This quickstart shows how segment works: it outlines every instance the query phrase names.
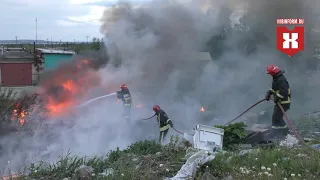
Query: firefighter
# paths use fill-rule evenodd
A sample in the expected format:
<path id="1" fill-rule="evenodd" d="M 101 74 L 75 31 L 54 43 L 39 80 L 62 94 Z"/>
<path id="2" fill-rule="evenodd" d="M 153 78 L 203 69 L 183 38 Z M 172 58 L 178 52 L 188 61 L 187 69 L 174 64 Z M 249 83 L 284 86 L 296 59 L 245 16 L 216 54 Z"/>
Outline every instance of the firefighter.
<path id="1" fill-rule="evenodd" d="M 273 95 L 273 99 L 275 103 L 273 112 L 272 117 L 272 123 L 271 132 L 268 138 L 276 140 L 280 140 L 282 139 L 288 134 L 289 130 L 283 118 L 283 114 L 280 108 L 276 103 L 280 103 L 283 108 L 285 112 L 289 109 L 290 109 L 291 99 L 291 94 L 289 84 L 285 76 L 284 75 L 284 71 L 279 68 L 279 67 L 275 65 L 271 65 L 267 67 L 267 71 L 265 72 L 273 77 L 272 88 L 268 91 L 267 92 L 265 96 L 266 100 L 269 101 L 271 97 L 271 95 Z"/>
<path id="2" fill-rule="evenodd" d="M 159 139 L 159 143 L 163 143 L 162 142 L 166 136 L 169 130 L 169 124 L 173 129 L 173 124 L 171 120 L 167 115 L 164 110 L 161 109 L 159 105 L 154 105 L 153 108 L 154 111 L 157 116 L 157 120 L 159 125 L 160 131 Z"/>
<path id="3" fill-rule="evenodd" d="M 131 94 L 126 84 L 122 84 L 121 87 L 120 85 L 121 91 L 117 91 L 117 98 L 121 100 L 122 100 L 124 109 L 124 119 L 128 121 L 131 119 L 131 109 L 133 106 L 133 102 Z"/>

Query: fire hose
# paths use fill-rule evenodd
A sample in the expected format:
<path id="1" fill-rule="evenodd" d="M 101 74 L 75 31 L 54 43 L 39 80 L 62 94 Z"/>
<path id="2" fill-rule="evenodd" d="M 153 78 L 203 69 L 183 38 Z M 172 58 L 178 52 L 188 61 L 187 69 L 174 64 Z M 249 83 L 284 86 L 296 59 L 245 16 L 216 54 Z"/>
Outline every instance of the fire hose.
<path id="1" fill-rule="evenodd" d="M 184 134 L 184 133 L 178 130 L 173 127 L 172 128 L 173 130 L 180 134 Z M 142 119 L 137 119 L 140 120 L 148 120 L 154 117 L 155 115 L 156 117 L 156 114 L 152 116 L 151 117 Z"/>
<path id="2" fill-rule="evenodd" d="M 225 126 L 228 125 L 233 122 L 239 118 L 251 109 L 261 103 L 265 101 L 267 99 L 265 98 L 257 102 L 248 108 L 242 113 L 238 116 L 227 123 L 226 122 Z"/>
<path id="3" fill-rule="evenodd" d="M 309 147 L 293 126 L 287 115 L 282 106 L 278 101 L 277 104 L 281 110 L 285 118 L 285 120 L 291 131 L 293 132 L 297 139 L 305 145 Z M 238 116 L 230 121 L 225 125 L 227 125 L 233 122 L 243 115 L 251 109 L 261 103 L 265 101 L 266 100 L 265 98 L 257 102 L 251 106 Z"/>
<path id="4" fill-rule="evenodd" d="M 184 134 L 184 133 L 178 130 L 173 127 L 171 128 L 176 131 L 176 132 L 180 134 Z"/>
<path id="5" fill-rule="evenodd" d="M 290 129 L 291 130 L 292 130 L 297 139 L 301 142 L 308 147 L 309 147 L 302 138 L 293 126 L 287 115 L 282 106 L 278 101 L 277 104 L 281 110 L 285 118 L 286 122 Z"/>
<path id="6" fill-rule="evenodd" d="M 137 121 L 142 120 L 148 120 L 156 116 L 156 114 L 153 115 L 153 116 L 146 118 L 142 119 L 138 119 Z"/>

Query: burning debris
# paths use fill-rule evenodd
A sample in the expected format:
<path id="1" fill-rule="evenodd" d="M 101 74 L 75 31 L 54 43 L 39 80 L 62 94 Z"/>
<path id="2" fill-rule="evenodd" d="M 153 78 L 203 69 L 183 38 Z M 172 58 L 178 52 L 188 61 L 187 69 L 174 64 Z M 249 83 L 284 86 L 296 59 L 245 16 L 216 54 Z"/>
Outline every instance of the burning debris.
<path id="1" fill-rule="evenodd" d="M 29 112 L 24 111 L 26 110 L 21 110 L 21 112 L 18 112 L 18 109 L 14 109 L 13 111 L 13 115 L 11 119 L 13 121 L 16 119 L 18 119 L 18 123 L 19 122 L 21 126 L 24 125 L 25 121 L 25 118 L 28 113 Z"/>
<path id="2" fill-rule="evenodd" d="M 203 107 L 201 107 L 200 110 L 200 112 L 205 112 L 205 108 Z"/>
<path id="3" fill-rule="evenodd" d="M 76 61 L 76 63 L 71 63 L 60 67 L 60 68 L 53 72 L 48 73 L 46 77 L 41 84 L 41 86 L 44 90 L 44 93 L 42 93 L 42 97 L 46 104 L 46 108 L 48 111 L 49 117 L 55 117 L 67 114 L 71 110 L 70 108 L 76 105 L 87 96 L 87 94 L 94 88 L 100 87 L 100 78 L 96 72 L 92 68 L 90 60 L 86 60 Z"/>
<path id="4" fill-rule="evenodd" d="M 9 108 L 12 109 L 11 121 L 17 121 L 21 127 L 22 126 L 23 126 L 27 120 L 26 119 L 29 114 L 34 110 L 37 104 L 37 99 L 39 94 L 35 93 L 30 96 L 29 95 L 25 95 L 23 98 L 17 99 L 15 103 L 13 103 L 12 107 Z"/>

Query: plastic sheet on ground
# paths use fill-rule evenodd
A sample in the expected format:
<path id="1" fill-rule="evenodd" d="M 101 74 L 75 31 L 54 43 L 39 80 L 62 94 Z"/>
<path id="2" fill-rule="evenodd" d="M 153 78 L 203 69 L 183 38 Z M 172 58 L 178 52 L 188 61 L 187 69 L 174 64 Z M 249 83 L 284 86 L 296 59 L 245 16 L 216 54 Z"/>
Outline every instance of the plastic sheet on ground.
<path id="1" fill-rule="evenodd" d="M 316 149 L 320 149 L 320 144 L 314 144 L 313 143 L 312 148 Z"/>
<path id="2" fill-rule="evenodd" d="M 186 162 L 177 173 L 174 177 L 170 178 L 165 178 L 168 180 L 180 180 L 188 178 L 193 177 L 195 174 L 199 165 L 202 165 L 207 162 L 212 161 L 215 157 L 216 152 L 211 152 L 203 150 L 189 149 L 187 151 L 186 158 L 188 158 L 188 160 Z"/>
<path id="3" fill-rule="evenodd" d="M 286 140 L 282 140 L 280 143 L 280 146 L 288 147 L 292 147 L 296 145 L 298 145 L 299 141 L 296 137 L 290 134 L 288 134 L 285 139 Z"/>

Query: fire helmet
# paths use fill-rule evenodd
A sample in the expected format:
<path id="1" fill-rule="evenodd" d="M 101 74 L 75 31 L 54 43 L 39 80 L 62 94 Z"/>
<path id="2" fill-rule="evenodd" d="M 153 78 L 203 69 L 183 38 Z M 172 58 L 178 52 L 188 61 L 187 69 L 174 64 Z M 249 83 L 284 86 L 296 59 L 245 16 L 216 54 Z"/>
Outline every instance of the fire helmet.
<path id="1" fill-rule="evenodd" d="M 277 66 L 273 64 L 271 66 L 270 64 L 267 68 L 266 73 L 271 75 L 272 76 L 276 75 L 279 71 L 280 73 L 280 68 Z"/>
<path id="2" fill-rule="evenodd" d="M 154 104 L 153 109 L 155 112 L 159 112 L 161 108 L 160 107 L 159 105 L 155 105 Z"/>
<path id="3" fill-rule="evenodd" d="M 123 84 L 119 87 L 123 90 L 126 90 L 127 89 L 127 85 L 125 84 Z"/>

